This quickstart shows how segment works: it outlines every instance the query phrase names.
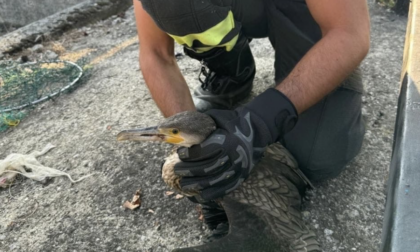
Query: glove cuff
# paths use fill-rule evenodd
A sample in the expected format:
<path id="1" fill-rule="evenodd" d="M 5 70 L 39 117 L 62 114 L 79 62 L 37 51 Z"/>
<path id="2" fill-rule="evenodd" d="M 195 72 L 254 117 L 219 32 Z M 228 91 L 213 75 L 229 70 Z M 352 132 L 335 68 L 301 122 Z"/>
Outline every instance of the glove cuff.
<path id="1" fill-rule="evenodd" d="M 284 135 L 293 129 L 296 124 L 298 117 L 298 115 L 295 107 L 288 97 L 278 90 L 273 88 L 270 88 L 258 96 L 253 100 L 244 106 L 250 111 L 264 121 L 268 129 L 271 134 L 271 142 L 270 144 L 280 140 Z"/>

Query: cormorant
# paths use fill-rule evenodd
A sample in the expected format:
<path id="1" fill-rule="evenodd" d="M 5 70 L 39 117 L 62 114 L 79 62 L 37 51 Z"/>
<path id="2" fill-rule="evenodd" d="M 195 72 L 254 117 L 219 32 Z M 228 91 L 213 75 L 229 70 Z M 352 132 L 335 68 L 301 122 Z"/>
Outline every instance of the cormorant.
<path id="1" fill-rule="evenodd" d="M 310 183 L 297 167 L 297 163 L 289 152 L 281 144 L 277 143 L 268 147 L 262 159 L 254 168 L 248 178 L 236 189 L 218 201 L 223 207 L 228 217 L 229 223 L 229 234 L 210 243 L 199 246 L 173 250 L 179 252 L 277 252 L 281 251 L 292 252 L 322 251 L 314 233 L 305 224 L 301 216 L 301 197 Z M 138 141 L 158 141 L 186 147 L 201 143 L 216 129 L 215 123 L 211 117 L 203 113 L 189 111 L 177 114 L 164 120 L 159 126 L 141 129 L 126 130 L 119 133 L 117 137 L 119 141 L 125 140 Z M 175 150 L 166 160 L 162 168 L 162 178 L 168 186 L 188 196 L 197 195 L 197 191 L 182 191 L 179 182 L 181 178 L 174 173 L 174 165 L 180 161 L 177 153 Z"/>

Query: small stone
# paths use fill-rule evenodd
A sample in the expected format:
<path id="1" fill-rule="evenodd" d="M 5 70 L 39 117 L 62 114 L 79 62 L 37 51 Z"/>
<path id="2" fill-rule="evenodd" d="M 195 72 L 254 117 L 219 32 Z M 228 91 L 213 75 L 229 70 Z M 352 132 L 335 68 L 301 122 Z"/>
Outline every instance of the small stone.
<path id="1" fill-rule="evenodd" d="M 349 217 L 354 218 L 358 216 L 359 216 L 359 211 L 358 210 L 354 210 L 349 213 Z"/>
<path id="2" fill-rule="evenodd" d="M 9 247 L 11 251 L 12 250 L 19 249 L 19 245 L 17 243 L 13 243 L 15 244 L 11 244 Z"/>
<path id="3" fill-rule="evenodd" d="M 3 240 L 5 240 L 6 236 L 4 235 L 0 235 L 0 241 Z"/>
<path id="4" fill-rule="evenodd" d="M 50 60 L 54 60 L 58 58 L 58 56 L 55 52 L 48 50 L 46 51 L 45 52 L 45 57 Z"/>
<path id="5" fill-rule="evenodd" d="M 57 239 L 60 243 L 64 243 L 66 240 L 66 236 L 64 234 L 60 234 L 62 235 L 59 235 Z"/>
<path id="6" fill-rule="evenodd" d="M 103 25 L 106 26 L 110 26 L 111 25 L 113 20 L 111 19 L 107 19 L 103 21 Z"/>
<path id="7" fill-rule="evenodd" d="M 118 17 L 119 18 L 114 19 L 112 22 L 112 24 L 113 26 L 118 24 L 122 22 L 122 19 Z"/>
<path id="8" fill-rule="evenodd" d="M 345 216 L 343 215 L 337 214 L 336 216 L 337 220 L 339 220 L 341 222 L 345 220 Z"/>
<path id="9" fill-rule="evenodd" d="M 333 231 L 328 229 L 324 229 L 324 234 L 327 236 L 331 236 L 333 233 Z"/>
<path id="10" fill-rule="evenodd" d="M 36 43 L 42 41 L 43 37 L 43 35 L 37 35 L 34 41 Z"/>
<path id="11" fill-rule="evenodd" d="M 31 48 L 29 49 L 33 52 L 37 52 L 38 53 L 42 51 L 44 47 L 43 46 L 42 44 L 37 44 L 35 45 Z"/>

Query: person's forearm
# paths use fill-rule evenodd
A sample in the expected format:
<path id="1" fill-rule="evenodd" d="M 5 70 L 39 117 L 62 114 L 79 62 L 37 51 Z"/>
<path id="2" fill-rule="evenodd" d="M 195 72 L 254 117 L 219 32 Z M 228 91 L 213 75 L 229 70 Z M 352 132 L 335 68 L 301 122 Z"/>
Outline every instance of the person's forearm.
<path id="1" fill-rule="evenodd" d="M 360 63 L 366 55 L 369 47 L 369 41 L 365 38 L 355 39 L 354 34 L 339 30 L 334 30 L 326 34 L 302 59 L 296 66 L 286 79 L 279 83 L 276 88 L 286 95 L 296 107 L 298 113 L 301 113 L 310 107 L 314 105 L 339 85 Z"/>
<path id="2" fill-rule="evenodd" d="M 165 59 L 158 57 L 154 57 L 140 56 L 140 63 L 143 75 L 152 96 L 158 107 L 165 117 L 167 117 L 183 111 L 191 110 L 195 110 L 195 109 L 190 92 L 185 80 L 181 74 L 175 59 Z"/>

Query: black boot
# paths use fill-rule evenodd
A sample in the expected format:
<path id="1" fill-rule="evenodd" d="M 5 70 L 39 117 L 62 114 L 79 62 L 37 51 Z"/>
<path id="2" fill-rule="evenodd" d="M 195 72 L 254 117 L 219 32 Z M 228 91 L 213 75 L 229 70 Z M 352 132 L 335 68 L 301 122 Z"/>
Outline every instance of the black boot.
<path id="1" fill-rule="evenodd" d="M 185 49 L 185 53 L 192 58 L 200 60 L 203 64 L 199 78 L 202 85 L 194 90 L 193 99 L 195 105 L 198 111 L 203 112 L 212 109 L 232 109 L 236 103 L 246 98 L 250 93 L 252 89 L 252 84 L 255 74 L 255 63 L 246 37 L 240 34 L 236 44 L 229 53 L 223 48 L 215 48 L 207 52 L 201 53 L 196 53 L 189 49 Z"/>

